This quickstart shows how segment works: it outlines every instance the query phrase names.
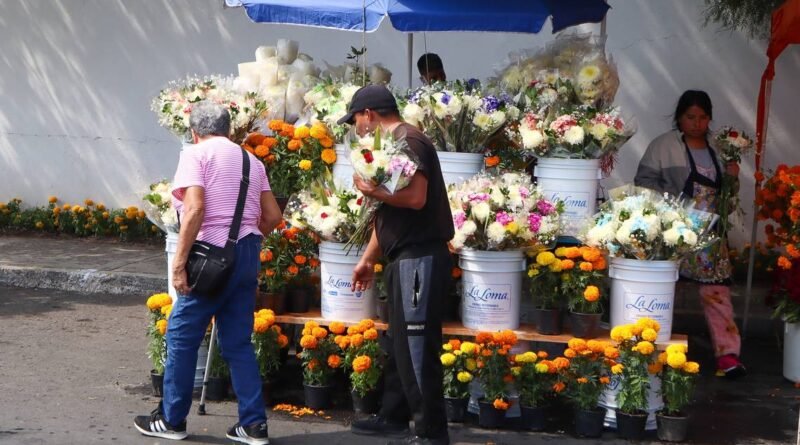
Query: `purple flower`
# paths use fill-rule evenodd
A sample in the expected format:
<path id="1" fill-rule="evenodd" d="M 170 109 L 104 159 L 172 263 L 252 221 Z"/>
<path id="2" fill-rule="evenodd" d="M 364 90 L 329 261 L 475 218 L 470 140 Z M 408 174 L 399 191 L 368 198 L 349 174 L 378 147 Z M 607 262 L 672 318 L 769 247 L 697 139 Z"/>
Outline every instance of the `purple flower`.
<path id="1" fill-rule="evenodd" d="M 442 104 L 447 105 L 448 105 L 451 99 L 451 97 L 448 93 L 444 92 L 442 94 L 441 100 L 440 100 Z"/>
<path id="2" fill-rule="evenodd" d="M 466 82 L 465 86 L 468 91 L 471 91 L 480 88 L 480 81 L 475 78 L 471 78 L 466 81 Z"/>
<path id="3" fill-rule="evenodd" d="M 407 177 L 411 177 L 416 171 L 416 165 L 409 160 L 402 157 L 393 157 L 390 161 L 389 165 L 388 170 L 392 172 L 398 171 L 402 171 L 403 176 Z"/>
<path id="4" fill-rule="evenodd" d="M 520 196 L 524 199 L 525 199 L 530 196 L 530 191 L 527 187 L 521 186 L 519 189 Z"/>
<path id="5" fill-rule="evenodd" d="M 541 216 L 538 214 L 534 213 L 530 213 L 528 217 L 528 223 L 531 231 L 535 233 L 539 231 L 541 222 Z"/>
<path id="6" fill-rule="evenodd" d="M 503 225 L 504 226 L 508 225 L 509 223 L 513 221 L 513 217 L 505 212 L 501 211 L 496 214 L 496 221 Z"/>
<path id="7" fill-rule="evenodd" d="M 538 212 L 544 216 L 547 216 L 551 214 L 554 210 L 554 208 L 553 204 L 543 199 L 538 201 L 537 206 Z"/>
<path id="8" fill-rule="evenodd" d="M 482 193 L 477 192 L 473 193 L 469 193 L 468 198 L 471 203 L 480 202 L 484 202 L 488 201 L 490 197 L 487 193 Z"/>
<path id="9" fill-rule="evenodd" d="M 463 212 L 459 212 L 452 216 L 454 217 L 453 218 L 454 224 L 457 229 L 461 229 L 463 225 L 467 218 L 465 213 Z"/>
<path id="10" fill-rule="evenodd" d="M 494 96 L 490 96 L 483 97 L 482 102 L 482 107 L 487 113 L 491 113 L 497 110 L 500 105 L 500 101 Z"/>

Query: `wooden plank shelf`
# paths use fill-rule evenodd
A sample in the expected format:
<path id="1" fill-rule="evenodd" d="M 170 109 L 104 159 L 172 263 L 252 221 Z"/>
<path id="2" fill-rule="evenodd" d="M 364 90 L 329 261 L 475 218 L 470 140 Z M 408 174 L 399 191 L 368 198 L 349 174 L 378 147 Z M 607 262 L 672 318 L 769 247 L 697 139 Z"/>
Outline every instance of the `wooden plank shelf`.
<path id="1" fill-rule="evenodd" d="M 565 343 L 573 337 L 568 333 L 564 333 L 559 335 L 545 335 L 538 332 L 533 325 L 522 324 L 520 328 L 514 331 L 519 340 L 555 343 Z M 335 320 L 327 320 L 322 317 L 319 309 L 314 309 L 306 313 L 289 313 L 275 316 L 276 323 L 299 324 L 304 324 L 309 321 L 314 321 L 324 326 Z M 447 335 L 468 336 L 474 336 L 478 331 L 464 327 L 459 322 L 449 321 L 443 323 L 443 334 Z M 683 334 L 677 334 L 673 333 L 670 341 L 666 343 L 659 343 L 656 345 L 659 350 L 663 350 L 670 344 L 680 344 L 688 346 L 688 336 Z M 387 324 L 385 321 L 375 320 L 376 329 L 381 330 L 387 330 Z M 601 330 L 598 339 L 603 340 L 609 340 L 609 330 Z M 343 322 L 347 326 L 354 325 L 358 322 Z"/>

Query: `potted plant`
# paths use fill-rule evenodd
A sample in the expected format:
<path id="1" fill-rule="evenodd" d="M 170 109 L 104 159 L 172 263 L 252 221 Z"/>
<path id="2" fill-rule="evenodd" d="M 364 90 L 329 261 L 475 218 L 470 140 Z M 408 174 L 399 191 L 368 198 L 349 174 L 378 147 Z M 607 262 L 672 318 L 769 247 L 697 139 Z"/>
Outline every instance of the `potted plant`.
<path id="1" fill-rule="evenodd" d="M 509 352 L 518 340 L 512 330 L 506 330 L 493 333 L 479 332 L 476 336 L 476 342 L 479 346 L 480 352 L 477 359 L 478 374 L 481 387 L 485 396 L 479 400 L 479 426 L 486 428 L 497 428 L 501 426 L 510 404 L 508 394 L 508 387 L 514 380 L 511 370 L 511 364 Z"/>
<path id="2" fill-rule="evenodd" d="M 517 354 L 514 358 L 515 366 L 511 370 L 515 378 L 514 382 L 519 395 L 519 400 L 521 412 L 521 428 L 533 431 L 543 431 L 546 424 L 546 410 L 554 394 L 554 386 L 558 379 L 558 369 L 552 361 L 547 360 L 548 354 L 542 350 L 537 353 L 530 351 L 521 354 Z"/>
<path id="3" fill-rule="evenodd" d="M 262 394 L 266 403 L 271 404 L 272 387 L 273 379 L 281 364 L 281 349 L 287 347 L 288 343 L 288 337 L 281 332 L 281 327 L 275 324 L 275 319 L 274 312 L 268 309 L 262 309 L 254 314 L 254 327 L 252 337 L 252 341 L 262 381 Z"/>
<path id="4" fill-rule="evenodd" d="M 477 366 L 476 358 L 478 349 L 476 344 L 471 342 L 463 342 L 457 339 L 452 339 L 443 344 L 440 359 L 443 366 L 443 386 L 447 419 L 451 422 L 463 422 L 465 416 L 470 395 L 469 386 L 474 377 Z"/>
<path id="5" fill-rule="evenodd" d="M 650 375 L 658 371 L 652 367 L 655 359 L 655 343 L 660 327 L 656 321 L 648 318 L 640 318 L 636 323 L 614 327 L 611 332 L 611 339 L 616 341 L 620 356 L 619 361 L 621 368 L 615 368 L 615 374 L 619 374 L 619 390 L 616 396 L 617 403 L 616 418 L 618 431 L 621 437 L 632 440 L 641 440 L 644 434 L 649 409 Z"/>
<path id="6" fill-rule="evenodd" d="M 305 324 L 300 342 L 302 349 L 300 356 L 303 368 L 303 380 L 305 399 L 305 403 L 309 408 L 318 410 L 326 408 L 330 405 L 334 371 L 340 366 L 341 362 L 336 345 L 331 334 L 317 323 L 312 320 Z"/>
<path id="7" fill-rule="evenodd" d="M 346 335 L 336 335 L 334 341 L 344 353 L 345 370 L 349 370 L 349 379 L 354 410 L 359 413 L 372 414 L 378 412 L 381 390 L 380 386 L 385 360 L 384 353 L 381 349 L 378 342 L 378 332 L 375 328 L 373 319 L 364 319 L 346 329 Z M 330 327 L 331 331 L 335 333 L 344 334 L 343 324 L 333 322 Z"/>
<path id="8" fill-rule="evenodd" d="M 684 441 L 687 435 L 688 425 L 688 416 L 684 408 L 689 405 L 700 368 L 698 363 L 686 360 L 686 349 L 684 345 L 673 344 L 668 346 L 666 351 L 658 355 L 658 362 L 661 366 L 660 374 L 661 380 L 661 395 L 665 406 L 656 416 L 658 438 L 663 441 L 678 442 Z"/>
<path id="9" fill-rule="evenodd" d="M 547 250 L 537 253 L 529 265 L 527 272 L 530 293 L 534 300 L 536 306 L 534 314 L 537 331 L 544 335 L 559 335 L 562 331 L 562 309 L 563 303 L 560 290 L 561 284 L 560 274 L 562 270 L 560 259 L 556 257 L 552 251 Z"/>
<path id="10" fill-rule="evenodd" d="M 478 175 L 456 187 L 451 187 L 448 193 L 455 231 L 451 244 L 459 253 L 459 265 L 463 271 L 462 302 L 462 321 L 465 327 L 478 330 L 515 329 L 519 326 L 519 309 L 521 301 L 522 273 L 525 269 L 525 250 L 541 249 L 556 240 L 560 227 L 560 217 L 562 206 L 546 200 L 527 176 L 521 173 L 506 173 L 500 176 Z M 486 304 L 486 296 L 504 302 L 499 305 Z"/>
<path id="11" fill-rule="evenodd" d="M 777 272 L 777 279 L 767 301 L 774 306 L 773 318 L 781 318 L 784 322 L 783 367 L 783 376 L 793 382 L 800 382 L 800 260 L 796 259 L 789 261 L 778 261 L 782 265 Z M 795 252 L 793 247 L 790 251 Z"/>
<path id="12" fill-rule="evenodd" d="M 148 343 L 147 354 L 151 361 L 153 366 L 150 372 L 153 390 L 156 397 L 161 397 L 163 394 L 163 377 L 167 354 L 166 340 L 165 336 L 168 324 L 168 320 L 172 307 L 172 300 L 168 293 L 160 293 L 149 296 L 146 303 L 149 313 L 149 320 L 147 328 Z"/>
<path id="13" fill-rule="evenodd" d="M 282 254 L 286 249 L 287 241 L 281 231 L 286 228 L 288 223 L 284 220 L 271 232 L 264 237 L 260 254 L 260 268 L 258 276 L 258 284 L 256 300 L 256 309 L 271 309 L 275 315 L 281 315 L 285 313 L 288 305 L 286 291 L 285 272 L 289 264 L 287 256 Z"/>
<path id="14" fill-rule="evenodd" d="M 598 248 L 583 246 L 573 247 L 561 247 L 555 250 L 555 255 L 561 262 L 561 274 L 560 291 L 567 303 L 571 328 L 571 332 L 574 337 L 587 338 L 596 338 L 603 309 L 602 303 L 605 285 L 607 263 L 603 254 Z"/>
<path id="15" fill-rule="evenodd" d="M 209 351 L 211 358 L 208 374 L 208 383 L 206 389 L 206 399 L 214 401 L 224 400 L 228 396 L 230 384 L 230 370 L 222 355 L 221 345 L 218 338 L 216 342 L 215 340 L 213 349 Z M 210 337 L 210 331 L 206 334 Z"/>
<path id="16" fill-rule="evenodd" d="M 558 387 L 564 391 L 567 398 L 575 408 L 575 430 L 577 435 L 587 437 L 601 437 L 605 415 L 605 410 L 598 406 L 600 398 L 610 381 L 610 374 L 613 366 L 617 366 L 615 362 L 619 355 L 619 351 L 611 345 L 603 341 L 573 338 L 567 342 L 568 347 L 564 352 L 563 360 L 567 361 L 566 366 L 560 363 L 559 357 L 553 361 L 560 369 Z"/>
<path id="17" fill-rule="evenodd" d="M 311 306 L 312 294 L 314 287 L 312 282 L 313 274 L 318 268 L 320 263 L 317 254 L 317 246 L 320 240 L 314 233 L 309 230 L 296 227 L 289 227 L 282 230 L 282 235 L 287 241 L 282 246 L 287 250 L 280 253 L 286 257 L 285 281 L 287 285 L 288 312 L 297 313 L 308 312 Z"/>
<path id="18" fill-rule="evenodd" d="M 385 259 L 381 259 L 374 264 L 374 276 L 375 288 L 377 293 L 376 300 L 376 311 L 378 319 L 388 322 L 389 320 L 389 313 L 388 292 L 386 286 L 384 271 Z"/>

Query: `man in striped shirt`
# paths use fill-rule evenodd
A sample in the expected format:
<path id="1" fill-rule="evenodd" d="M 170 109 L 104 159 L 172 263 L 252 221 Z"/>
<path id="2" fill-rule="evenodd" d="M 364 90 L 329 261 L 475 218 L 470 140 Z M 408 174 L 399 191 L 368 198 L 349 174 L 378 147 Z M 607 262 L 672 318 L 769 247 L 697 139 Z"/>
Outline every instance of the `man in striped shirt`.
<path id="1" fill-rule="evenodd" d="M 266 414 L 261 392 L 261 378 L 250 339 L 253 327 L 253 315 L 262 235 L 271 232 L 281 219 L 281 212 L 271 192 L 263 164 L 249 153 L 250 167 L 249 181 L 238 238 L 236 242 L 233 269 L 221 294 L 211 298 L 195 295 L 187 283 L 186 264 L 191 245 L 198 239 L 223 248 L 230 231 L 243 173 L 242 149 L 226 137 L 230 134 L 230 116 L 226 108 L 207 102 L 195 103 L 189 119 L 195 145 L 182 151 L 173 186 L 173 202 L 180 214 L 181 228 L 172 270 L 174 286 L 178 293 L 169 317 L 166 337 L 168 354 L 164 374 L 164 389 L 162 402 L 150 415 L 135 417 L 135 426 L 143 435 L 179 440 L 187 437 L 185 419 L 189 412 L 198 350 L 213 315 L 217 325 L 219 344 L 223 357 L 229 366 L 239 407 L 239 422 L 228 430 L 227 437 L 238 442 L 256 445 L 268 444 Z"/>

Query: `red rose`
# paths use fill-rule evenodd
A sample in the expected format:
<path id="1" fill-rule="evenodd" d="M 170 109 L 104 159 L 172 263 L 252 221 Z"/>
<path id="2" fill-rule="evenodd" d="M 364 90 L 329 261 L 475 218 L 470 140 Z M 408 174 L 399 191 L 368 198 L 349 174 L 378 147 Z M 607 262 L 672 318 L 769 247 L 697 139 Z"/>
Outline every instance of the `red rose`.
<path id="1" fill-rule="evenodd" d="M 738 132 L 736 131 L 730 131 L 729 133 L 729 137 L 733 138 L 737 138 L 738 136 Z"/>
<path id="2" fill-rule="evenodd" d="M 327 218 L 329 215 L 328 214 L 323 212 L 320 216 L 322 216 L 320 217 L 324 219 Z"/>
<path id="3" fill-rule="evenodd" d="M 362 155 L 364 156 L 365 162 L 369 164 L 373 162 L 374 160 L 374 158 L 370 150 L 365 149 L 363 150 L 362 151 Z"/>

